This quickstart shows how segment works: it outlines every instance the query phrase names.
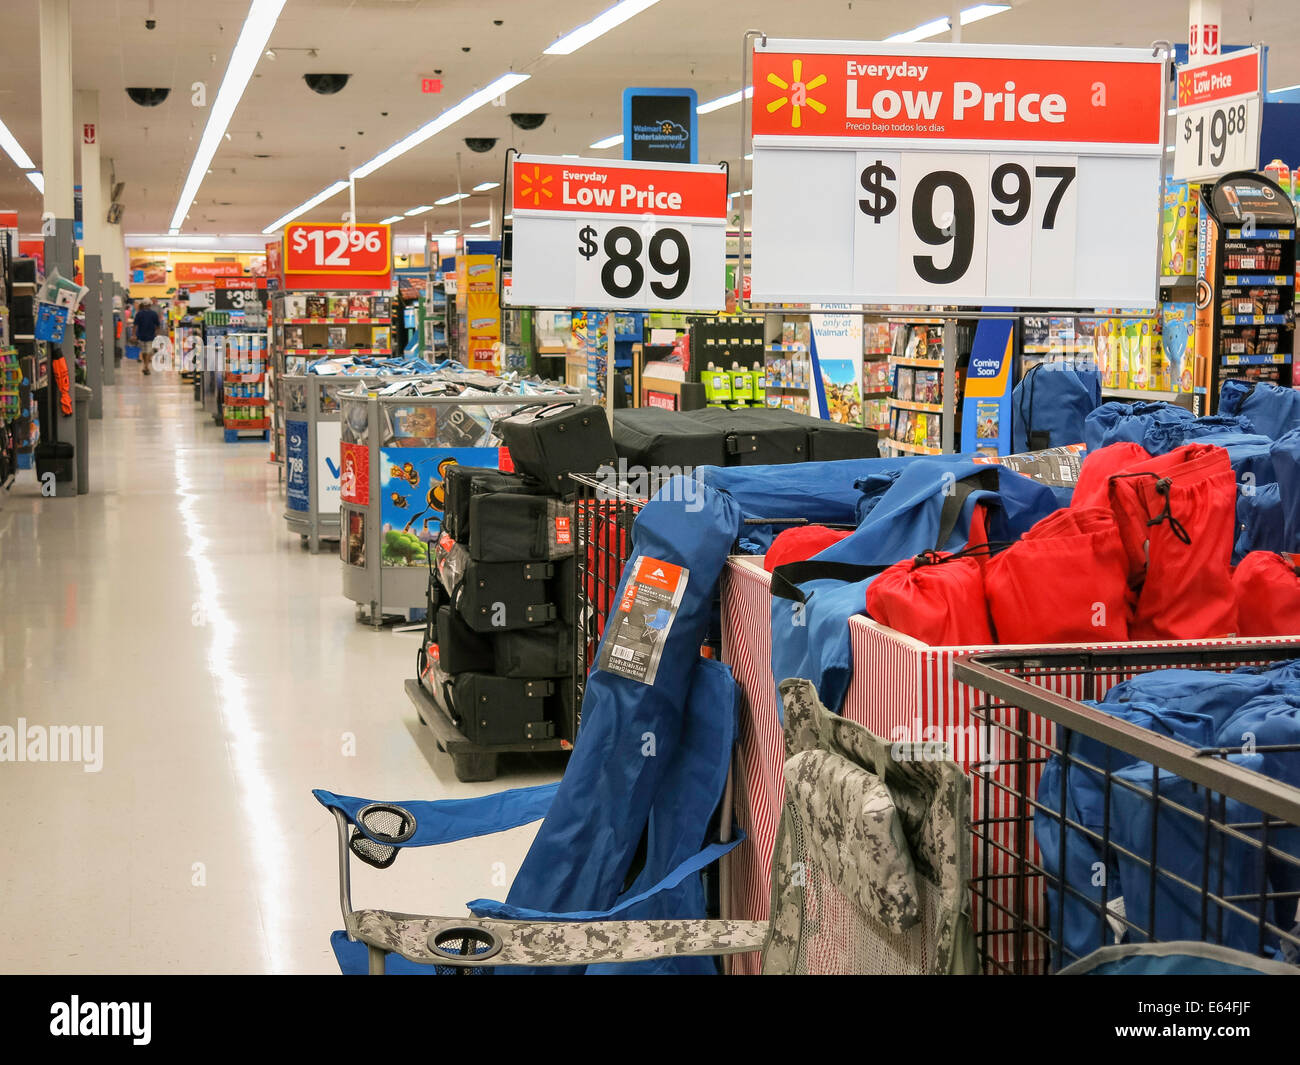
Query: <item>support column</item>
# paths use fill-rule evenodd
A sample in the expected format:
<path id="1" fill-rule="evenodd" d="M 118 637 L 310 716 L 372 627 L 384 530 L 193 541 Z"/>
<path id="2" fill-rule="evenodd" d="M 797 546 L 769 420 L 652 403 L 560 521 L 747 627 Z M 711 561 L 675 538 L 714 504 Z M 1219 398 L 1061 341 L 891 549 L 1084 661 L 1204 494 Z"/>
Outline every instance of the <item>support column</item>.
<path id="1" fill-rule="evenodd" d="M 69 0 L 40 0 L 41 117 L 42 127 L 41 161 L 45 187 L 42 231 L 46 233 L 45 244 L 46 271 L 56 266 L 63 277 L 73 278 L 75 270 L 73 227 L 74 223 L 73 94 L 71 64 L 71 25 Z M 49 412 L 53 420 L 53 436 L 59 441 L 76 445 L 75 416 L 61 413 L 57 386 L 51 373 Z M 70 385 L 75 378 L 74 328 L 69 321 L 61 348 L 50 347 L 51 359 L 65 358 Z M 75 462 L 71 481 L 59 484 L 56 497 L 75 498 L 77 493 Z"/>
<path id="2" fill-rule="evenodd" d="M 106 206 L 103 201 L 104 190 L 101 173 L 99 115 L 99 93 L 95 90 L 78 90 L 75 95 L 75 121 L 80 147 L 80 167 L 83 205 L 83 248 L 86 254 L 95 254 L 101 256 L 101 269 L 104 264 L 104 231 Z"/>
<path id="3" fill-rule="evenodd" d="M 115 386 L 116 355 L 117 351 L 114 309 L 114 281 L 113 274 L 103 269 L 103 259 L 101 256 L 100 295 L 101 332 L 103 351 L 103 379 L 105 386 Z"/>
<path id="4" fill-rule="evenodd" d="M 89 290 L 84 300 L 85 314 L 85 351 L 87 370 L 86 384 L 92 389 L 89 415 L 91 419 L 103 419 L 104 351 L 102 328 L 103 314 L 101 301 L 102 287 L 101 259 L 99 255 L 86 253 L 84 257 L 83 283 Z"/>

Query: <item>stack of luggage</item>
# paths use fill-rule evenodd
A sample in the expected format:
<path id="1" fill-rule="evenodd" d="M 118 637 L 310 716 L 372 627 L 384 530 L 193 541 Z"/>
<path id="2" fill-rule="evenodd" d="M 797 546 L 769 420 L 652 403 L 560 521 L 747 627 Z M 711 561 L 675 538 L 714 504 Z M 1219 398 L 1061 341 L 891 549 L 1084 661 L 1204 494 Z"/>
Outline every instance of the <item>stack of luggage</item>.
<path id="1" fill-rule="evenodd" d="M 598 408 L 557 404 L 526 409 L 497 424 L 518 472 L 482 467 L 453 466 L 446 472 L 443 526 L 433 557 L 425 635 L 420 652 L 420 680 L 467 739 L 486 747 L 557 738 L 572 740 L 575 727 L 573 692 L 575 596 L 573 486 L 568 475 L 613 459 L 606 417 Z"/>

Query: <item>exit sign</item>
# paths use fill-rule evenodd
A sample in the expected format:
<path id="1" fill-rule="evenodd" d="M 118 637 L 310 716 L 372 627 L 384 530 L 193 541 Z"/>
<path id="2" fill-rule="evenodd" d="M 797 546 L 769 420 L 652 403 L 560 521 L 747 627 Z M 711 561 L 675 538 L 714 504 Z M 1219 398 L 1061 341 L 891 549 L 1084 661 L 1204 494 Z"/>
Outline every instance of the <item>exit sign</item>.
<path id="1" fill-rule="evenodd" d="M 427 78 L 422 78 L 421 87 L 423 93 L 440 93 L 443 87 L 441 78 Z"/>

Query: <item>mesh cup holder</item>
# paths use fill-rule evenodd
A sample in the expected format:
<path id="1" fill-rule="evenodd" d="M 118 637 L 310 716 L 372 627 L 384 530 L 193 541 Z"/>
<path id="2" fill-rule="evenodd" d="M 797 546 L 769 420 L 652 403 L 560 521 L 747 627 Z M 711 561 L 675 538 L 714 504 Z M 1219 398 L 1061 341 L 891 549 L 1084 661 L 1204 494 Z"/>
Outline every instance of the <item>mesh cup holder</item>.
<path id="1" fill-rule="evenodd" d="M 481 926 L 450 924 L 436 929 L 427 938 L 426 942 L 429 950 L 441 960 L 444 966 L 448 965 L 462 974 L 479 971 L 477 966 L 500 953 L 502 949 L 502 940 L 493 930 Z"/>
<path id="2" fill-rule="evenodd" d="M 393 844 L 399 844 L 411 838 L 416 830 L 416 819 L 405 809 L 389 804 L 376 804 L 365 805 L 356 815 L 354 828 L 348 845 L 352 853 L 362 861 L 378 869 L 385 869 L 393 864 L 400 848 Z"/>

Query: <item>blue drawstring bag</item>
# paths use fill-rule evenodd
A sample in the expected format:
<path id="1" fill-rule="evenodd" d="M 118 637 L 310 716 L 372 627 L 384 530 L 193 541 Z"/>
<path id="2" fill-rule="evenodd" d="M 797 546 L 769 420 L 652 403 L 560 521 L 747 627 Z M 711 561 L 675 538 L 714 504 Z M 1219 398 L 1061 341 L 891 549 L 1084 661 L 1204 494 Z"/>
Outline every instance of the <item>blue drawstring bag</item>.
<path id="1" fill-rule="evenodd" d="M 1039 363 L 1028 371 L 1012 392 L 1012 450 L 1017 453 L 1083 442 L 1086 417 L 1101 404 L 1101 379 L 1097 368 L 1089 363 L 1076 366 L 1059 363 Z"/>
<path id="2" fill-rule="evenodd" d="M 1251 381 L 1228 379 L 1222 385 L 1218 408 L 1219 414 L 1247 416 L 1254 425 L 1257 432 L 1273 439 L 1277 439 L 1289 432 L 1300 428 L 1300 391 L 1263 381 Z"/>

